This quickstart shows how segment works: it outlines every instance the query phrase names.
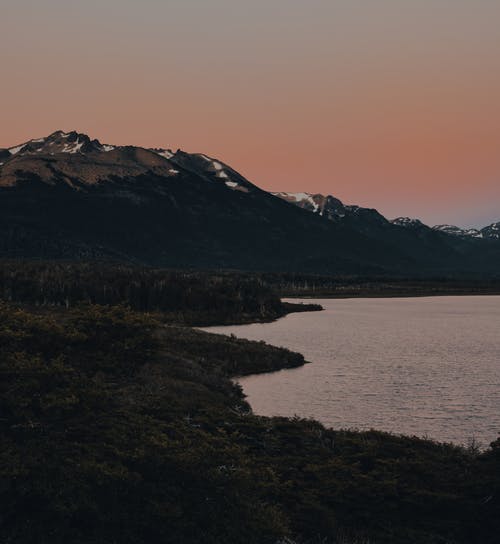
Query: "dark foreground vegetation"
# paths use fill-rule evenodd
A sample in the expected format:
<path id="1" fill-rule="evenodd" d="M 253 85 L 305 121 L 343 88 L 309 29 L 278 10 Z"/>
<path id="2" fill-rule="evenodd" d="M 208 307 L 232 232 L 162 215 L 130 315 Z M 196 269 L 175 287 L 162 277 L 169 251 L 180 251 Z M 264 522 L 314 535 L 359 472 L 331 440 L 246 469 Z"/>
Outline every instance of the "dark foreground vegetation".
<path id="1" fill-rule="evenodd" d="M 121 307 L 89 305 L 34 313 L 0 302 L 0 542 L 30 544 L 88 543 L 259 544 L 283 542 L 316 543 L 497 543 L 500 532 L 500 440 L 484 452 L 377 432 L 334 431 L 308 420 L 258 417 L 251 414 L 239 387 L 231 382 L 230 376 L 303 364 L 302 356 L 278 348 L 175 326 Z"/>

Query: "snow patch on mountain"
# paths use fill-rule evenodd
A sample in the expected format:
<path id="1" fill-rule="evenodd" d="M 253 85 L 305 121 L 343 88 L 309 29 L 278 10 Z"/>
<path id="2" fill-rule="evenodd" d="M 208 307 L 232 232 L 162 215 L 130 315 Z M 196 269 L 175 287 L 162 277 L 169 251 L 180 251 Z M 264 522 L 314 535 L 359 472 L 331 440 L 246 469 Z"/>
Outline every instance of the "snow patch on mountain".
<path id="1" fill-rule="evenodd" d="M 171 150 L 167 149 L 155 148 L 156 149 L 151 149 L 151 151 L 158 155 L 164 157 L 162 158 L 170 159 L 174 157 L 175 155 Z"/>
<path id="2" fill-rule="evenodd" d="M 10 151 L 11 156 L 18 154 L 26 145 L 27 144 L 22 144 L 8 149 L 9 153 Z"/>
<path id="3" fill-rule="evenodd" d="M 464 229 L 453 225 L 445 224 L 441 225 L 437 225 L 433 227 L 434 230 L 442 232 L 454 236 L 462 237 L 479 238 L 484 238 L 483 232 L 477 229 Z"/>
<path id="4" fill-rule="evenodd" d="M 206 170 L 204 169 L 209 175 L 215 175 L 215 178 L 225 181 L 225 185 L 229 188 L 235 190 L 239 190 L 245 192 L 249 192 L 250 183 L 248 186 L 240 181 L 241 176 L 236 175 L 236 181 L 232 174 L 232 170 L 219 161 L 204 154 L 198 154 L 197 156 L 207 163 Z"/>
<path id="5" fill-rule="evenodd" d="M 106 144 L 102 144 L 101 146 L 101 150 L 104 152 L 109 152 L 115 149 L 117 147 L 115 146 Z"/>
<path id="6" fill-rule="evenodd" d="M 392 219 L 390 222 L 395 225 L 405 227 L 411 228 L 424 226 L 424 224 L 419 219 L 407 217 L 397 217 L 399 218 Z"/>
<path id="7" fill-rule="evenodd" d="M 63 148 L 61 150 L 62 153 L 67 153 L 74 154 L 80 152 L 82 147 L 84 144 L 84 142 L 80 142 L 78 139 L 75 144 L 65 144 Z"/>
<path id="8" fill-rule="evenodd" d="M 275 193 L 272 193 L 273 195 L 288 201 L 301 205 L 301 207 L 309 207 L 313 209 L 309 211 L 317 212 L 320 206 L 312 194 L 303 192 L 294 193 L 288 192 L 279 192 Z"/>

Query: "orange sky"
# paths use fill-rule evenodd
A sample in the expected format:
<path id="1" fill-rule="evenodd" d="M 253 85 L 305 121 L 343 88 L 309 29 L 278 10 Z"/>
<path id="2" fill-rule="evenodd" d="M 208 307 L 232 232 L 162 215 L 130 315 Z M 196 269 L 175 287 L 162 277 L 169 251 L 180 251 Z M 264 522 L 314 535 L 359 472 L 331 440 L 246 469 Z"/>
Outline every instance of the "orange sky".
<path id="1" fill-rule="evenodd" d="M 330 193 L 348 202 L 375 207 L 388 216 L 411 215 L 430 223 L 448 222 L 464 226 L 482 226 L 500 218 L 500 3 L 496 0 L 308 0 L 255 0 L 251 2 L 236 0 L 90 0 L 78 3 L 59 0 L 4 0 L 0 21 L 0 61 L 1 71 L 0 146 L 8 146 L 61 129 L 82 131 L 107 143 L 170 147 L 203 152 L 219 157 L 265 189 Z"/>

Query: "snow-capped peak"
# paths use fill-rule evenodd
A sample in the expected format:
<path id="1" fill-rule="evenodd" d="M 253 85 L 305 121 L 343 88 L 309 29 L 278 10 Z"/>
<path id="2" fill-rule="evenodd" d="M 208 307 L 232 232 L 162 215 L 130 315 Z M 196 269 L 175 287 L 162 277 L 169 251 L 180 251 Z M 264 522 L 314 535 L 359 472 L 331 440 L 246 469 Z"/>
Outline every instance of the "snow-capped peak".
<path id="1" fill-rule="evenodd" d="M 330 195 L 326 196 L 318 193 L 316 194 L 305 192 L 274 192 L 273 195 L 299 207 L 327 218 L 333 221 L 338 221 L 345 217 L 348 212 L 350 207 L 345 205 L 338 199 Z"/>
<path id="2" fill-rule="evenodd" d="M 390 221 L 392 224 L 404 227 L 417 227 L 424 226 L 424 225 L 419 219 L 407 217 L 400 217 L 393 219 Z"/>
<path id="3" fill-rule="evenodd" d="M 439 231 L 454 236 L 463 237 L 480 238 L 484 238 L 482 231 L 475 229 L 464 229 L 453 225 L 445 224 L 440 225 L 433 226 L 433 230 Z"/>
<path id="4" fill-rule="evenodd" d="M 480 232 L 483 237 L 491 239 L 500 239 L 500 222 L 496 222 L 482 229 L 481 230 Z"/>
<path id="5" fill-rule="evenodd" d="M 72 154 L 85 154 L 91 152 L 109 152 L 116 148 L 110 145 L 102 144 L 97 140 L 92 140 L 85 134 L 77 133 L 76 131 L 66 132 L 59 130 L 46 137 L 33 139 L 21 144 L 7 149 L 12 157 L 18 155 L 44 155 L 46 154 L 53 155 L 61 153 Z"/>

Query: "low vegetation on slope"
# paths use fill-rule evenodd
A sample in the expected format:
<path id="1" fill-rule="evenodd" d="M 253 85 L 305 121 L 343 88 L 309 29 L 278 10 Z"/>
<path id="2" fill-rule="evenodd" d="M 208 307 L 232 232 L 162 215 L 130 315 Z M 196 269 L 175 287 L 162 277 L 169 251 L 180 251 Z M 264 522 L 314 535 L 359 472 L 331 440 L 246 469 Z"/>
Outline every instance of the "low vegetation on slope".
<path id="1" fill-rule="evenodd" d="M 286 350 L 161 323 L 151 317 L 122 308 L 90 305 L 39 315 L 2 303 L 0 318 L 0 541 L 14 543 L 179 543 L 256 544 L 275 543 L 287 538 L 300 542 L 446 543 L 498 542 L 500 498 L 500 441 L 483 453 L 406 437 L 399 437 L 373 431 L 362 433 L 328 430 L 315 421 L 254 416 L 230 376 L 302 364 L 303 358 Z"/>

